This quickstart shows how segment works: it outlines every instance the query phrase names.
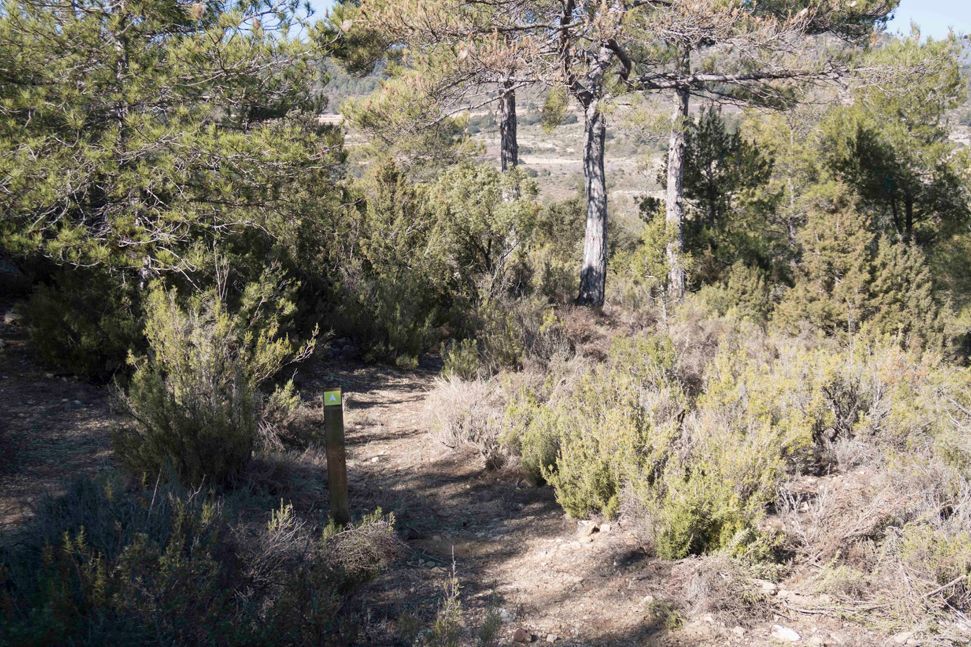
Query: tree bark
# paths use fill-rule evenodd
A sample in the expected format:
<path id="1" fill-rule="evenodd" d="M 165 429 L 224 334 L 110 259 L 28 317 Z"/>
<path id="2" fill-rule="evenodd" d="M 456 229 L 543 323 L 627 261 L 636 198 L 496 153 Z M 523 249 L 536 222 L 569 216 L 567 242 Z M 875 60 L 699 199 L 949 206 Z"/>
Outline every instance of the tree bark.
<path id="1" fill-rule="evenodd" d="M 604 163 L 606 134 L 606 122 L 598 101 L 594 98 L 585 107 L 585 138 L 583 164 L 587 210 L 583 262 L 580 274 L 580 285 L 577 304 L 601 308 L 605 299 L 605 294 L 607 263 L 607 193 Z"/>
<path id="2" fill-rule="evenodd" d="M 686 291 L 686 272 L 683 261 L 684 249 L 684 199 L 683 192 L 685 168 L 685 123 L 688 115 L 689 101 L 689 94 L 687 90 L 679 89 L 676 96 L 677 100 L 670 137 L 667 166 L 666 209 L 666 220 L 668 239 L 666 254 L 668 266 L 668 291 L 671 298 L 676 301 L 682 301 Z"/>
<path id="3" fill-rule="evenodd" d="M 904 238 L 905 242 L 911 242 L 913 236 L 914 220 L 914 200 L 912 195 L 908 189 L 905 193 L 905 231 Z"/>
<path id="4" fill-rule="evenodd" d="M 517 129 L 516 93 L 511 81 L 505 81 L 499 101 L 500 154 L 501 170 L 505 172 L 519 165 Z"/>

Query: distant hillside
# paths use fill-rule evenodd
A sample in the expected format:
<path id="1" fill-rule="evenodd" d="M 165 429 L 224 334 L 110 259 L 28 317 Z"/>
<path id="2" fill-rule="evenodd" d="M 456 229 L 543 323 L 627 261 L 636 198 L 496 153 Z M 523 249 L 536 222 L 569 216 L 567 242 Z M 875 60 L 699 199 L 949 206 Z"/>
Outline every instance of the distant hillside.
<path id="1" fill-rule="evenodd" d="M 325 60 L 323 65 L 329 78 L 328 82 L 324 89 L 324 93 L 327 99 L 325 113 L 332 114 L 339 114 L 341 105 L 346 99 L 364 96 L 376 90 L 381 80 L 384 76 L 384 68 L 381 64 L 370 74 L 364 77 L 350 74 L 338 64 L 330 60 Z"/>

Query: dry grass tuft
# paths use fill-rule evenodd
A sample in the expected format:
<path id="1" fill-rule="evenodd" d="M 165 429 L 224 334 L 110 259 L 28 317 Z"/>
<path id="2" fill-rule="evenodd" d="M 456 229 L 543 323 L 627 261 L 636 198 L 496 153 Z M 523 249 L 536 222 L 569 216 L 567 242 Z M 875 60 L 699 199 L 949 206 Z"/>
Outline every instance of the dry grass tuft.
<path id="1" fill-rule="evenodd" d="M 503 399 L 499 392 L 500 386 L 496 380 L 475 379 L 466 381 L 453 376 L 436 380 L 434 389 L 429 393 L 426 402 L 426 410 L 432 422 L 433 433 L 440 442 L 452 449 L 472 449 L 482 456 L 488 469 L 497 469 L 503 466 L 506 460 L 506 454 L 498 441 L 503 419 Z"/>
<path id="2" fill-rule="evenodd" d="M 740 624 L 750 624 L 766 617 L 770 609 L 766 595 L 755 582 L 751 571 L 744 563 L 721 554 L 688 558 L 677 563 L 672 570 L 670 578 L 670 590 L 680 591 L 679 604 L 691 616 L 697 617 L 707 613 L 727 623 Z"/>

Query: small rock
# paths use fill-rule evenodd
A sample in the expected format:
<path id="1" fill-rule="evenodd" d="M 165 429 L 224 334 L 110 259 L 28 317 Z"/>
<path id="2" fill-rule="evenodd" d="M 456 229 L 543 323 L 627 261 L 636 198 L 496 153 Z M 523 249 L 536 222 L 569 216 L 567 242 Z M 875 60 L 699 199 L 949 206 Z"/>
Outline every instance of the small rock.
<path id="1" fill-rule="evenodd" d="M 558 636 L 554 634 L 548 634 L 546 637 L 546 642 L 551 644 L 557 642 L 558 638 Z"/>
<path id="2" fill-rule="evenodd" d="M 600 532 L 605 533 L 609 533 L 612 527 L 613 526 L 609 523 L 604 523 L 599 526 L 599 528 Z"/>
<path id="3" fill-rule="evenodd" d="M 713 615 L 709 613 L 708 614 L 704 614 L 702 617 L 703 622 L 710 624 L 714 624 L 715 623 L 715 619 Z"/>
<path id="4" fill-rule="evenodd" d="M 819 635 L 813 635 L 808 639 L 807 644 L 810 647 L 824 647 L 827 645 L 827 641 L 823 637 Z"/>
<path id="5" fill-rule="evenodd" d="M 508 609 L 504 608 L 499 608 L 497 611 L 500 619 L 505 623 L 511 622 L 514 618 L 514 615 Z"/>
<path id="6" fill-rule="evenodd" d="M 370 462 L 375 463 L 379 462 L 380 461 L 380 457 L 379 456 L 375 456 L 370 459 Z"/>
<path id="7" fill-rule="evenodd" d="M 771 581 L 759 579 L 756 579 L 752 582 L 757 585 L 761 593 L 768 596 L 775 595 L 779 590 L 778 586 Z"/>
<path id="8" fill-rule="evenodd" d="M 745 634 L 745 629 L 740 626 L 736 626 L 731 630 L 734 635 L 740 638 L 744 636 Z"/>
<path id="9" fill-rule="evenodd" d="M 912 639 L 914 635 L 914 631 L 906 631 L 895 634 L 891 639 L 894 644 L 906 645 Z"/>
<path id="10" fill-rule="evenodd" d="M 779 625 L 773 625 L 771 631 L 771 637 L 780 641 L 793 643 L 800 641 L 801 637 L 796 631 L 790 628 Z"/>
<path id="11" fill-rule="evenodd" d="M 654 596 L 649 594 L 643 597 L 641 601 L 641 605 L 646 607 L 650 607 L 654 604 L 656 600 Z"/>
<path id="12" fill-rule="evenodd" d="M 517 628 L 513 636 L 513 641 L 519 643 L 527 643 L 532 642 L 533 638 L 534 638 L 532 634 L 525 629 L 521 627 Z"/>
<path id="13" fill-rule="evenodd" d="M 600 527 L 595 522 L 582 520 L 578 522 L 578 533 L 583 537 L 588 537 L 600 531 Z"/>

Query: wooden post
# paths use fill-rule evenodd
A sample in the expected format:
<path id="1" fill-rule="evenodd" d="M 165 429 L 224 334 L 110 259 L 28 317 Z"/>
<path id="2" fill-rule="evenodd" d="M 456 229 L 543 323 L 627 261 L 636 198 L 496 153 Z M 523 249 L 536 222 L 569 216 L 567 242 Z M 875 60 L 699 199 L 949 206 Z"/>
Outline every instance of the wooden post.
<path id="1" fill-rule="evenodd" d="M 324 392 L 324 422 L 331 518 L 337 523 L 343 525 L 350 522 L 345 444 L 344 433 L 342 396 L 340 388 L 336 388 Z"/>

